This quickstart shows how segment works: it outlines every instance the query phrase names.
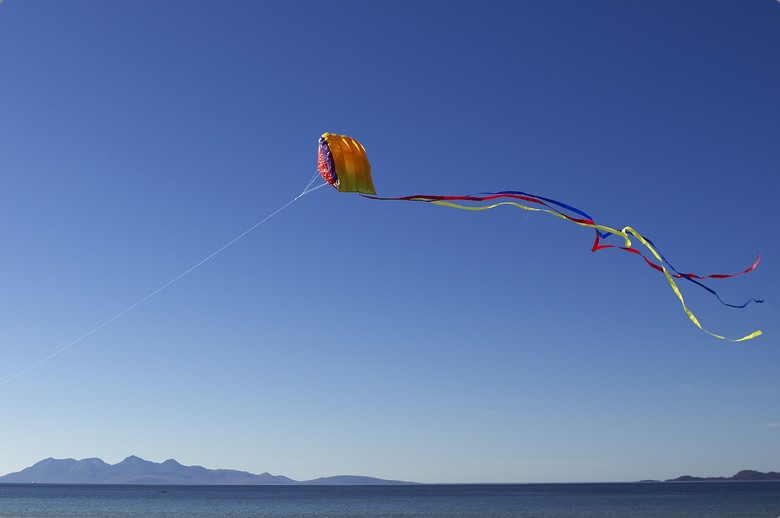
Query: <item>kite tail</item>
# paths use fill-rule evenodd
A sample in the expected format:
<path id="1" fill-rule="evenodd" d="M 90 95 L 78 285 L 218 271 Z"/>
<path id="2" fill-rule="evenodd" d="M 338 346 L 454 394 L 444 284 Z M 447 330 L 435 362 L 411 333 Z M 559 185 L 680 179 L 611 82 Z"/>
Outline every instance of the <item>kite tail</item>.
<path id="1" fill-rule="evenodd" d="M 624 227 L 623 232 L 630 233 L 638 239 L 653 255 L 661 264 L 662 270 L 673 291 L 678 298 L 682 306 L 684 311 L 691 321 L 700 329 L 713 337 L 734 342 L 746 341 L 761 335 L 763 331 L 759 330 L 755 331 L 741 338 L 733 339 L 710 332 L 703 327 L 695 316 L 686 305 L 683 297 L 675 282 L 673 277 L 663 265 L 663 260 L 661 256 L 650 243 L 649 241 L 644 238 L 636 231 L 630 227 Z"/>
<path id="2" fill-rule="evenodd" d="M 760 261 L 760 254 L 755 262 L 748 268 L 740 272 L 729 274 L 713 274 L 701 276 L 690 273 L 680 273 L 658 249 L 652 241 L 648 238 L 644 238 L 658 253 L 660 260 L 660 265 L 652 261 L 638 250 L 632 247 L 623 247 L 615 245 L 601 244 L 599 231 L 597 229 L 595 241 L 591 249 L 594 252 L 605 249 L 619 249 L 640 256 L 648 266 L 659 272 L 663 272 L 663 263 L 669 267 L 670 273 L 674 278 L 687 280 L 700 287 L 715 296 L 720 303 L 726 306 L 739 309 L 743 309 L 751 303 L 763 303 L 765 300 L 752 298 L 741 304 L 734 304 L 724 301 L 718 293 L 713 289 L 699 281 L 703 279 L 727 279 L 753 271 L 758 265 Z"/>
<path id="3" fill-rule="evenodd" d="M 373 199 L 389 201 L 418 201 L 467 210 L 477 211 L 490 209 L 503 205 L 511 205 L 527 211 L 545 212 L 579 225 L 595 229 L 596 236 L 592 251 L 596 251 L 608 248 L 616 248 L 642 257 L 647 265 L 659 272 L 663 272 L 661 264 L 666 263 L 675 278 L 688 280 L 715 296 L 720 303 L 728 307 L 743 309 L 751 303 L 764 303 L 759 299 L 751 299 L 741 304 L 735 304 L 727 302 L 713 289 L 693 279 L 724 279 L 750 272 L 757 267 L 760 260 L 760 255 L 753 265 L 744 271 L 733 274 L 713 274 L 702 276 L 691 273 L 687 274 L 681 273 L 659 252 L 661 265 L 654 263 L 646 256 L 632 246 L 630 239 L 626 233 L 616 229 L 596 224 L 591 216 L 582 210 L 556 200 L 519 191 L 502 191 L 494 193 L 482 193 L 478 196 L 471 196 L 416 195 L 392 198 L 388 197 L 364 196 Z M 490 205 L 472 205 L 466 206 L 454 203 L 456 201 L 481 202 L 496 200 L 500 198 L 509 198 L 522 200 L 546 207 L 546 209 L 531 207 L 514 202 L 501 202 Z M 601 244 L 601 240 L 607 238 L 612 235 L 618 235 L 624 239 L 624 246 Z M 557 207 L 572 212 L 582 217 L 574 217 L 561 211 Z M 648 242 L 658 251 L 650 239 L 645 237 Z"/>
<path id="4" fill-rule="evenodd" d="M 644 237 L 631 227 L 625 227 L 621 230 L 598 224 L 585 212 L 563 203 L 554 200 L 517 191 L 503 191 L 496 193 L 484 193 L 479 196 L 460 196 L 416 195 L 392 198 L 362 195 L 369 199 L 385 201 L 408 201 L 425 202 L 441 206 L 471 211 L 483 211 L 502 206 L 513 206 L 522 210 L 546 213 L 584 227 L 593 228 L 596 233 L 596 239 L 592 248 L 593 252 L 607 248 L 617 248 L 641 256 L 647 265 L 664 274 L 671 288 L 681 303 L 684 311 L 690 320 L 701 330 L 714 337 L 733 342 L 742 342 L 759 336 L 763 333 L 758 330 L 741 338 L 733 339 L 713 333 L 704 328 L 688 307 L 674 279 L 686 279 L 716 296 L 721 303 L 729 307 L 744 308 L 751 302 L 760 303 L 764 300 L 752 299 L 741 305 L 727 304 L 715 291 L 698 281 L 705 278 L 720 279 L 728 278 L 750 272 L 758 266 L 761 256 L 746 270 L 733 274 L 713 274 L 702 276 L 681 273 L 672 266 L 649 239 Z M 485 205 L 467 205 L 456 203 L 457 201 L 478 202 L 494 201 L 503 198 L 508 198 L 536 204 L 542 207 L 533 207 L 514 201 L 499 201 Z M 614 234 L 624 239 L 624 246 L 610 245 L 601 245 L 600 240 Z M 632 246 L 631 235 L 639 240 L 658 262 L 652 261 L 644 254 Z M 582 217 L 575 217 L 563 212 L 559 208 L 572 212 Z"/>

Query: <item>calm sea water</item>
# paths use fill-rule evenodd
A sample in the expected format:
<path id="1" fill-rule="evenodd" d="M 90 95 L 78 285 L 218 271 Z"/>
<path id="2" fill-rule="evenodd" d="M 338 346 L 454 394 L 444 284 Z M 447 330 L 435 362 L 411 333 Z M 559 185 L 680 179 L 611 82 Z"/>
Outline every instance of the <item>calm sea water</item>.
<path id="1" fill-rule="evenodd" d="M 725 517 L 780 518 L 780 482 L 695 482 L 690 483 L 544 484 L 498 485 L 344 486 L 117 486 L 75 485 L 0 485 L 0 518 L 176 517 L 287 518 L 328 517 L 393 518 L 430 517 L 554 517 L 558 518 L 609 517 L 696 517 L 719 518 Z"/>

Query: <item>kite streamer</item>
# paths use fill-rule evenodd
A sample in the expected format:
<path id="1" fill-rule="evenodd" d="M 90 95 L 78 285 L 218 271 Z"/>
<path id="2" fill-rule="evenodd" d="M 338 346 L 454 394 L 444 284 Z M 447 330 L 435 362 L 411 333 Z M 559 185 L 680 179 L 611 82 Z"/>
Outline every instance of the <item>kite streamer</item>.
<path id="1" fill-rule="evenodd" d="M 596 229 L 596 236 L 592 251 L 614 248 L 629 252 L 641 256 L 648 266 L 660 272 L 664 271 L 661 265 L 656 264 L 632 245 L 625 228 L 620 231 L 615 229 L 595 224 L 592 218 L 583 211 L 557 201 L 542 197 L 514 191 L 506 191 L 499 193 L 484 193 L 480 196 L 441 196 L 419 195 L 391 198 L 369 197 L 377 200 L 394 201 L 418 201 L 467 210 L 478 211 L 491 209 L 504 205 L 508 205 L 530 211 L 545 212 L 580 225 Z M 756 268 L 760 260 L 760 255 L 750 267 L 743 271 L 732 274 L 711 274 L 702 276 L 691 273 L 679 273 L 659 251 L 657 247 L 647 236 L 641 236 L 658 254 L 662 265 L 666 264 L 673 278 L 689 280 L 714 295 L 724 305 L 736 308 L 743 308 L 752 302 L 762 304 L 763 300 L 751 299 L 742 304 L 733 304 L 723 301 L 716 291 L 695 279 L 724 279 L 748 273 Z M 466 206 L 454 203 L 453 200 L 475 202 L 494 200 L 503 197 L 510 197 L 544 205 L 548 209 L 543 209 L 526 206 L 515 202 L 501 202 L 488 205 L 476 206 Z M 624 238 L 625 246 L 600 244 L 602 239 L 611 235 L 618 235 Z M 548 204 L 558 205 L 585 217 L 577 218 L 567 215 Z"/>
<path id="2" fill-rule="evenodd" d="M 763 303 L 758 299 L 751 299 L 742 304 L 726 303 L 715 290 L 700 281 L 707 279 L 726 279 L 752 272 L 760 263 L 760 254 L 751 266 L 737 273 L 699 275 L 692 273 L 682 273 L 671 264 L 652 241 L 629 226 L 619 229 L 597 224 L 592 217 L 585 212 L 570 205 L 545 197 L 518 191 L 505 191 L 464 196 L 416 195 L 397 197 L 377 197 L 371 176 L 370 165 L 362 145 L 350 137 L 325 133 L 320 139 L 318 162 L 318 170 L 326 182 L 343 192 L 356 192 L 368 199 L 379 201 L 401 201 L 422 202 L 440 206 L 470 211 L 483 211 L 505 206 L 509 206 L 528 211 L 546 213 L 583 227 L 595 229 L 595 240 L 591 248 L 593 252 L 612 248 L 622 250 L 640 256 L 648 266 L 663 274 L 687 316 L 699 329 L 716 338 L 736 342 L 750 340 L 762 334 L 760 330 L 735 339 L 716 334 L 704 328 L 688 307 L 675 280 L 684 279 L 714 295 L 722 304 L 734 308 L 745 308 L 751 303 Z M 613 235 L 623 238 L 623 245 L 602 244 L 603 240 Z M 636 239 L 649 252 L 649 256 L 633 246 L 632 239 Z M 520 202 L 535 204 L 530 206 Z"/>

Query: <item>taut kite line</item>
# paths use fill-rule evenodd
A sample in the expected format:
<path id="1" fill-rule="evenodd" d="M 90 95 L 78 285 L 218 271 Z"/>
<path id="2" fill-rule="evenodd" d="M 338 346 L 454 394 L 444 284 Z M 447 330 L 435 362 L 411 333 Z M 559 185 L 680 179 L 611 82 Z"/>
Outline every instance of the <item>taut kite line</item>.
<path id="1" fill-rule="evenodd" d="M 482 211 L 504 206 L 510 206 L 527 211 L 543 212 L 583 227 L 595 229 L 595 237 L 591 251 L 614 248 L 640 256 L 648 266 L 664 274 L 669 285 L 681 304 L 684 312 L 697 327 L 713 337 L 734 342 L 750 340 L 762 334 L 760 329 L 738 339 L 729 338 L 706 330 L 687 306 L 675 279 L 684 279 L 714 295 L 724 305 L 735 308 L 744 308 L 752 302 L 761 303 L 759 299 L 751 299 L 742 304 L 731 304 L 724 301 L 715 290 L 702 283 L 703 279 L 726 279 L 751 272 L 759 265 L 760 255 L 750 267 L 737 273 L 700 275 L 680 272 L 671 264 L 652 241 L 629 226 L 618 229 L 599 224 L 585 212 L 570 205 L 545 197 L 518 191 L 505 191 L 468 196 L 418 195 L 398 197 L 377 197 L 371 174 L 371 168 L 364 147 L 356 140 L 348 136 L 326 133 L 319 139 L 318 170 L 325 181 L 341 192 L 356 192 L 368 199 L 380 201 L 402 201 L 423 202 L 435 205 L 471 211 Z M 618 236 L 624 240 L 622 245 L 603 244 L 602 241 L 612 235 Z M 635 239 L 647 249 L 645 253 L 633 246 L 631 239 Z"/>

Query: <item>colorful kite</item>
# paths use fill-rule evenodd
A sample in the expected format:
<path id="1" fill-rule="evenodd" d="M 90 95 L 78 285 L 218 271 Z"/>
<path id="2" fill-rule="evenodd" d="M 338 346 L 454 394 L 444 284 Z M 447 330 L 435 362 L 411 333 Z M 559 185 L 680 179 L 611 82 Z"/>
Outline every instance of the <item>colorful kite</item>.
<path id="1" fill-rule="evenodd" d="M 347 136 L 324 133 L 320 139 L 318 157 L 318 171 L 325 181 L 341 192 L 354 192 L 375 195 L 376 193 L 371 176 L 370 165 L 367 158 L 365 150 L 359 142 Z"/>
<path id="2" fill-rule="evenodd" d="M 482 211 L 504 206 L 512 206 L 523 210 L 546 213 L 583 227 L 595 229 L 595 240 L 591 250 L 596 251 L 611 248 L 619 249 L 642 257 L 648 266 L 664 274 L 671 288 L 679 300 L 686 315 L 698 328 L 714 337 L 739 343 L 759 336 L 763 333 L 758 330 L 741 338 L 733 339 L 713 333 L 703 328 L 698 319 L 687 306 L 675 279 L 684 279 L 711 293 L 724 305 L 735 308 L 744 308 L 752 302 L 762 304 L 763 300 L 751 299 L 742 304 L 732 304 L 724 302 L 716 291 L 702 283 L 702 279 L 726 279 L 751 272 L 759 265 L 760 255 L 750 267 L 738 273 L 701 275 L 680 272 L 664 257 L 653 242 L 630 227 L 618 229 L 598 224 L 585 212 L 572 206 L 544 197 L 517 191 L 505 191 L 469 196 L 418 195 L 390 198 L 377 196 L 371 176 L 370 165 L 364 148 L 359 142 L 347 136 L 324 133 L 319 142 L 318 170 L 326 182 L 342 192 L 356 192 L 369 199 L 381 201 L 405 201 L 424 202 L 436 205 L 472 211 Z M 612 234 L 624 239 L 622 245 L 601 244 Z M 633 238 L 639 241 L 649 253 L 649 257 L 632 245 Z"/>

